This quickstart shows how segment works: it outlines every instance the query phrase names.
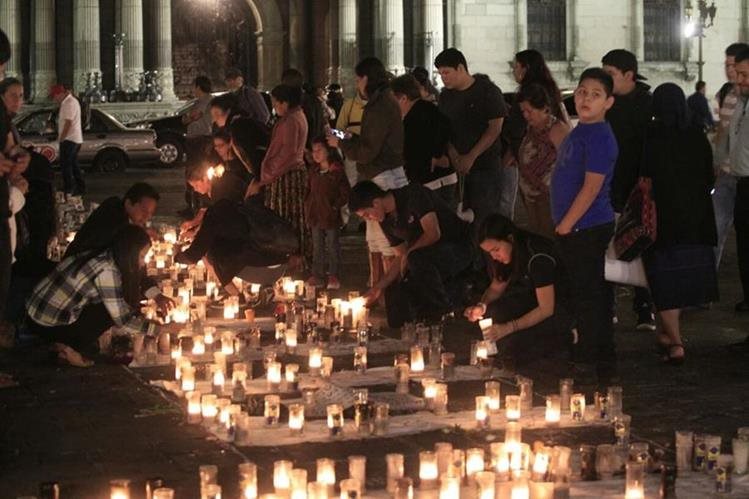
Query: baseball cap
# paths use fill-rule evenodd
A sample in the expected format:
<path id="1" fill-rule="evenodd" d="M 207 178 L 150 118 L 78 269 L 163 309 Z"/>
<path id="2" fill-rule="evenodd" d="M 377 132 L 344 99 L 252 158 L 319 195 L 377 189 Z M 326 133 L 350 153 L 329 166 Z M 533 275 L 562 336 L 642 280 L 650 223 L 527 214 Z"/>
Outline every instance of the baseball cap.
<path id="1" fill-rule="evenodd" d="M 50 87 L 49 95 L 52 99 L 56 96 L 66 92 L 64 85 L 60 84 L 55 84 Z"/>
<path id="2" fill-rule="evenodd" d="M 636 57 L 633 53 L 623 49 L 615 49 L 608 52 L 602 59 L 602 64 L 612 66 L 618 68 L 623 73 L 631 70 L 635 75 L 635 80 L 646 80 L 648 79 L 638 73 L 638 63 Z"/>

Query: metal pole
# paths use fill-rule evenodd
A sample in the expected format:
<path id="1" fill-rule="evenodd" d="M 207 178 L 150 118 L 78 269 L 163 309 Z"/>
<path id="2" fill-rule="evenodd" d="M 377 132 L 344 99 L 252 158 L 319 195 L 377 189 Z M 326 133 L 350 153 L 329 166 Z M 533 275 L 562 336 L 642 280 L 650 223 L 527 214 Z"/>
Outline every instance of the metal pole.
<path id="1" fill-rule="evenodd" d="M 703 81 L 703 67 L 704 63 L 703 58 L 703 39 L 704 35 L 702 26 L 700 27 L 698 45 L 698 81 Z"/>

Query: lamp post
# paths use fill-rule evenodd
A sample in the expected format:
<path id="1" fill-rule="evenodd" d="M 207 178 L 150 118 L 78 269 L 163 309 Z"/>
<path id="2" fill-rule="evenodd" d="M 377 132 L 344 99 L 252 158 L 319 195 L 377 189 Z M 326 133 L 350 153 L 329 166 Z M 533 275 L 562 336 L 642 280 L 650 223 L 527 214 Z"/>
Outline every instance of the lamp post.
<path id="1" fill-rule="evenodd" d="M 703 39 L 705 35 L 705 30 L 713 25 L 717 10 L 714 1 L 708 6 L 706 0 L 697 0 L 697 12 L 695 13 L 691 1 L 687 0 L 684 11 L 686 21 L 684 32 L 685 37 L 689 38 L 694 36 L 698 37 L 698 80 L 703 81 L 703 68 L 704 64 L 703 55 Z"/>

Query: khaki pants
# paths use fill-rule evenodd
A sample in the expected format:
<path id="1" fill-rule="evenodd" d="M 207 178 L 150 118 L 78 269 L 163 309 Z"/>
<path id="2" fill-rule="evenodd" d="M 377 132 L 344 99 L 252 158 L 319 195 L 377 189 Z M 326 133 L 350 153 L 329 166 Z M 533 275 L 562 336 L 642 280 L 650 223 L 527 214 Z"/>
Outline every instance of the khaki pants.
<path id="1" fill-rule="evenodd" d="M 548 238 L 553 238 L 555 231 L 555 226 L 552 220 L 550 202 L 550 197 L 548 193 L 543 193 L 533 197 L 529 198 L 520 189 L 520 193 L 528 218 L 528 229 L 532 232 L 536 233 Z"/>

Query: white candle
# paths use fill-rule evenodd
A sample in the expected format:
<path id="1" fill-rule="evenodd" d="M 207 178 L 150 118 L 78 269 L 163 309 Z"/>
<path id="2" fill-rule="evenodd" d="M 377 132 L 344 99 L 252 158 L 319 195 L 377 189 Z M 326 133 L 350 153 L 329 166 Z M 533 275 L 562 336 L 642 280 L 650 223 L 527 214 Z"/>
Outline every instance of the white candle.
<path id="1" fill-rule="evenodd" d="M 467 477 L 470 477 L 477 472 L 485 470 L 485 461 L 484 450 L 480 448 L 471 448 L 466 450 L 466 456 L 465 473 Z"/>
<path id="2" fill-rule="evenodd" d="M 315 376 L 319 376 L 322 365 L 323 349 L 319 347 L 311 347 L 309 351 L 309 356 L 308 363 L 309 371 L 310 375 Z"/>
<path id="3" fill-rule="evenodd" d="M 129 480 L 118 479 L 110 481 L 110 499 L 130 499 L 129 488 Z"/>
<path id="4" fill-rule="evenodd" d="M 163 236 L 164 241 L 171 244 L 175 244 L 177 242 L 177 238 L 176 231 L 172 229 L 170 229 L 165 232 Z"/>
<path id="5" fill-rule="evenodd" d="M 561 418 L 561 404 L 559 395 L 551 395 L 547 396 L 546 400 L 545 421 L 550 424 L 554 425 L 559 423 Z"/>
<path id="6" fill-rule="evenodd" d="M 213 382 L 214 392 L 219 394 L 223 393 L 224 386 L 225 382 L 225 376 L 223 371 L 217 368 L 213 373 Z"/>
<path id="7" fill-rule="evenodd" d="M 191 366 L 186 366 L 188 367 L 183 367 L 181 377 L 181 387 L 183 392 L 186 392 L 195 390 L 195 367 Z"/>
<path id="8" fill-rule="evenodd" d="M 291 472 L 293 468 L 293 462 L 285 460 L 274 461 L 274 469 L 273 482 L 276 494 L 282 495 L 288 493 L 291 487 Z"/>
<path id="9" fill-rule="evenodd" d="M 335 463 L 332 459 L 324 458 L 316 459 L 316 481 L 328 486 L 328 492 L 332 495 L 336 482 Z"/>
<path id="10" fill-rule="evenodd" d="M 520 401 L 520 397 L 513 395 L 508 395 L 505 399 L 505 403 L 506 417 L 508 421 L 515 421 L 519 420 L 521 416 Z"/>
<path id="11" fill-rule="evenodd" d="M 431 490 L 437 487 L 438 471 L 437 457 L 435 453 L 431 451 L 423 451 L 419 453 L 419 470 L 420 488 L 423 490 Z"/>
<path id="12" fill-rule="evenodd" d="M 228 320 L 232 320 L 235 319 L 235 313 L 233 304 L 228 300 L 224 302 L 223 318 Z"/>
<path id="13" fill-rule="evenodd" d="M 494 412 L 498 412 L 500 408 L 501 386 L 499 381 L 486 381 L 485 384 L 485 394 L 489 399 L 489 409 Z"/>
<path id="14" fill-rule="evenodd" d="M 195 424 L 200 422 L 202 418 L 201 392 L 190 391 L 186 393 L 187 404 L 188 420 L 188 424 Z"/>
<path id="15" fill-rule="evenodd" d="M 440 476 L 440 492 L 439 499 L 455 499 L 460 497 L 461 481 L 460 477 L 451 476 L 445 475 Z"/>
<path id="16" fill-rule="evenodd" d="M 424 378 L 422 380 L 423 394 L 425 401 L 427 409 L 432 410 L 434 409 L 434 402 L 437 395 L 437 386 L 435 378 Z"/>
<path id="17" fill-rule="evenodd" d="M 554 499 L 554 482 L 540 482 L 530 481 L 529 484 L 530 499 Z"/>
<path id="18" fill-rule="evenodd" d="M 532 480 L 534 481 L 541 482 L 545 481 L 546 475 L 548 471 L 549 467 L 550 455 L 544 451 L 540 451 L 535 454 L 534 462 L 532 472 Z"/>
<path id="19" fill-rule="evenodd" d="M 256 499 L 258 494 L 257 487 L 257 466 L 253 463 L 248 462 L 246 463 L 242 463 L 238 465 L 238 471 L 240 480 L 239 483 L 242 495 L 242 499 Z"/>
<path id="20" fill-rule="evenodd" d="M 201 335 L 197 335 L 193 337 L 193 342 L 192 355 L 201 355 L 205 354 L 205 348 L 204 337 Z"/>
<path id="21" fill-rule="evenodd" d="M 424 358 L 422 348 L 417 345 L 413 345 L 410 350 L 410 357 L 411 363 L 410 368 L 412 372 L 419 373 L 424 371 Z"/>
<path id="22" fill-rule="evenodd" d="M 209 422 L 214 420 L 218 413 L 217 404 L 217 399 L 216 395 L 210 394 L 204 394 L 201 398 L 201 406 L 202 416 L 205 422 Z"/>
<path id="23" fill-rule="evenodd" d="M 477 499 L 495 499 L 495 474 L 490 471 L 479 471 L 474 476 L 478 489 Z"/>
<path id="24" fill-rule="evenodd" d="M 281 381 L 281 363 L 273 361 L 268 363 L 266 375 L 268 387 L 269 391 L 276 391 L 279 389 Z"/>
<path id="25" fill-rule="evenodd" d="M 297 345 L 297 339 L 298 335 L 296 329 L 291 328 L 286 330 L 285 335 L 285 342 L 288 353 L 292 353 L 296 351 Z"/>
<path id="26" fill-rule="evenodd" d="M 529 499 L 530 494 L 528 482 L 527 478 L 517 478 L 513 483 L 511 495 L 511 499 Z"/>
<path id="27" fill-rule="evenodd" d="M 489 427 L 489 398 L 485 396 L 475 396 L 475 417 L 478 429 L 485 429 Z"/>
<path id="28" fill-rule="evenodd" d="M 291 434 L 297 436 L 302 434 L 303 432 L 305 422 L 304 409 L 304 404 L 291 404 L 289 407 L 289 427 Z"/>
<path id="29" fill-rule="evenodd" d="M 181 302 L 181 305 L 189 306 L 190 302 L 190 294 L 189 290 L 185 287 L 182 287 L 178 288 L 178 297 Z"/>
<path id="30" fill-rule="evenodd" d="M 517 422 L 508 422 L 505 431 L 505 448 L 508 453 L 513 454 L 519 453 L 520 451 L 522 435 L 522 426 Z"/>
<path id="31" fill-rule="evenodd" d="M 292 469 L 291 476 L 291 499 L 307 499 L 307 471 L 304 469 Z"/>
<path id="32" fill-rule="evenodd" d="M 235 353 L 234 346 L 234 342 L 235 336 L 232 331 L 224 331 L 221 336 L 221 352 L 225 355 L 231 355 Z"/>

